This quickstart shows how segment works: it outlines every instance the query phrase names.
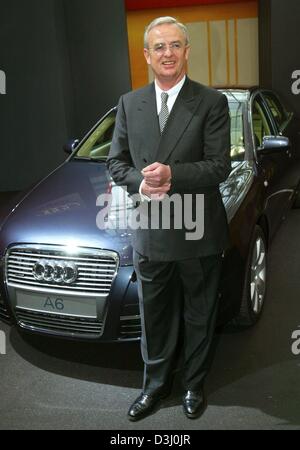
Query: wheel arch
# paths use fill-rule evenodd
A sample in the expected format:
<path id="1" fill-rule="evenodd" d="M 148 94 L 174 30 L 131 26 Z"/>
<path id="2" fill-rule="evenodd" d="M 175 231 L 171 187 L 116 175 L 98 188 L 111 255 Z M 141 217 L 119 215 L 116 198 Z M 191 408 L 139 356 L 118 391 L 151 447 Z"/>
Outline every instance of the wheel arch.
<path id="1" fill-rule="evenodd" d="M 267 250 L 269 249 L 269 233 L 270 235 L 269 229 L 269 225 L 267 217 L 264 215 L 262 215 L 257 222 L 257 224 L 262 230 L 264 234 L 266 240 Z"/>

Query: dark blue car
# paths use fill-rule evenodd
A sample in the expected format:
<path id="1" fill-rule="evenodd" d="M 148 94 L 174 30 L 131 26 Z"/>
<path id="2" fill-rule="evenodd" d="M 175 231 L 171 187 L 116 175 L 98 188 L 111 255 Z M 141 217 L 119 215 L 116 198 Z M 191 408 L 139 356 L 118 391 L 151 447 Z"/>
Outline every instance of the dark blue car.
<path id="1" fill-rule="evenodd" d="M 29 332 L 72 338 L 108 341 L 120 341 L 140 338 L 140 325 L 136 278 L 132 264 L 132 250 L 130 242 L 130 228 L 119 226 L 132 208 L 131 199 L 124 196 L 124 191 L 112 183 L 106 167 L 106 159 L 110 146 L 114 127 L 116 110 L 112 108 L 79 143 L 75 141 L 68 146 L 69 151 L 77 145 L 67 161 L 25 194 L 2 222 L 0 234 L 0 317 Z M 287 111 L 273 92 L 254 89 L 223 90 L 228 97 L 231 116 L 231 143 L 232 171 L 226 182 L 220 186 L 230 226 L 231 246 L 224 254 L 222 280 L 220 286 L 219 324 L 231 320 L 239 325 L 252 326 L 259 318 L 263 309 L 267 279 L 267 252 L 272 238 L 282 218 L 297 196 L 300 177 L 299 148 L 300 121 Z M 107 227 L 99 227 L 99 218 L 103 216 L 105 195 L 112 195 L 112 202 L 105 220 Z"/>

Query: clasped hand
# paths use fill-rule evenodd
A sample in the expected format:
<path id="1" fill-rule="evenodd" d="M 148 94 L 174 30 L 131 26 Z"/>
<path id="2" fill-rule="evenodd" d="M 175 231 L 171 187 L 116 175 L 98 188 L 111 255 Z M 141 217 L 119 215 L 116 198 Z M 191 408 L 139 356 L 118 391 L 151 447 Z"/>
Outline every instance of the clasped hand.
<path id="1" fill-rule="evenodd" d="M 144 168 L 142 171 L 144 178 L 141 189 L 142 193 L 150 198 L 159 200 L 163 198 L 169 191 L 171 187 L 171 170 L 169 166 L 156 162 Z"/>

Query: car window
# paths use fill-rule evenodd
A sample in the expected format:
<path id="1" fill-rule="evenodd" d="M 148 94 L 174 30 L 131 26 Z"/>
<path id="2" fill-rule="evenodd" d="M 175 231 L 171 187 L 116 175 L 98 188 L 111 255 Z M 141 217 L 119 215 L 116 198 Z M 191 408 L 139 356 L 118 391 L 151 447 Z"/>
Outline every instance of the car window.
<path id="1" fill-rule="evenodd" d="M 271 93 L 267 92 L 264 92 L 264 97 L 270 109 L 275 122 L 277 126 L 279 131 L 283 131 L 290 117 L 290 113 L 286 111 L 286 110 L 277 97 Z"/>
<path id="2" fill-rule="evenodd" d="M 257 96 L 253 102 L 252 109 L 252 121 L 253 129 L 255 144 L 256 148 L 262 146 L 263 138 L 264 136 L 268 136 L 272 135 L 271 127 L 267 116 L 262 105 L 262 100 Z"/>
<path id="3" fill-rule="evenodd" d="M 96 127 L 89 136 L 79 148 L 76 154 L 76 158 L 86 158 L 98 160 L 105 159 L 107 158 L 111 145 L 115 122 L 115 112 L 113 111 L 103 120 Z"/>
<path id="4" fill-rule="evenodd" d="M 245 93 L 236 91 L 227 90 L 222 93 L 226 95 L 228 101 L 231 123 L 231 159 L 234 161 L 243 161 L 245 158 L 244 128 L 244 116 L 243 112 L 246 99 Z"/>
<path id="5" fill-rule="evenodd" d="M 229 107 L 231 123 L 231 159 L 238 161 L 244 160 L 245 156 L 245 152 L 243 119 L 242 106 L 242 102 L 233 101 L 229 100 Z"/>

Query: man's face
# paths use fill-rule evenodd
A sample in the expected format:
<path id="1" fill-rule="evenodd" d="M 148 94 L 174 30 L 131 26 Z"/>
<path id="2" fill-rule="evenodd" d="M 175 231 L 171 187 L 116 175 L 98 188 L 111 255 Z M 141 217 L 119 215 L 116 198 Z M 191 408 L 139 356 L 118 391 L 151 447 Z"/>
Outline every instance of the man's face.
<path id="1" fill-rule="evenodd" d="M 174 85 L 182 78 L 186 70 L 186 61 L 188 60 L 189 52 L 189 46 L 187 46 L 184 33 L 174 24 L 163 24 L 157 26 L 150 31 L 148 35 L 148 49 L 144 49 L 144 54 L 147 62 L 151 67 L 158 82 L 165 83 L 170 83 Z"/>

